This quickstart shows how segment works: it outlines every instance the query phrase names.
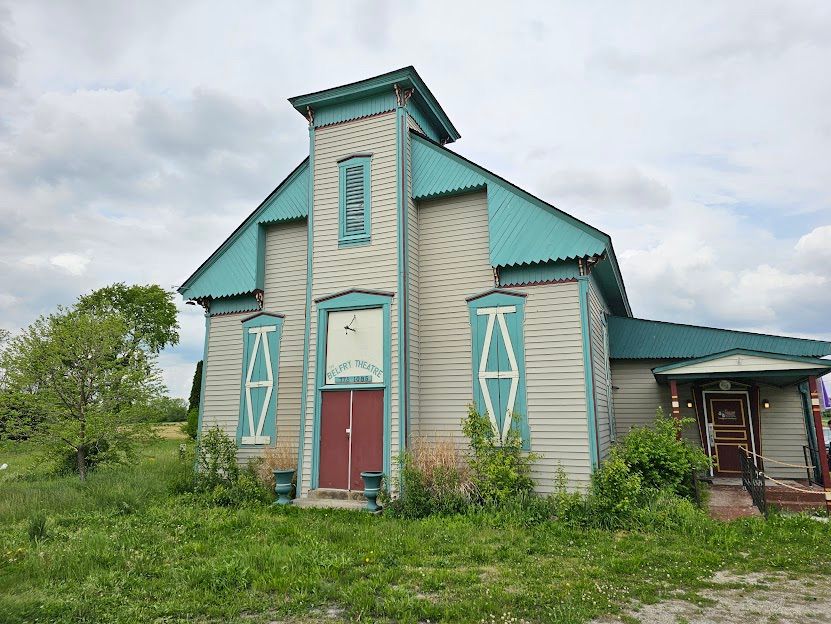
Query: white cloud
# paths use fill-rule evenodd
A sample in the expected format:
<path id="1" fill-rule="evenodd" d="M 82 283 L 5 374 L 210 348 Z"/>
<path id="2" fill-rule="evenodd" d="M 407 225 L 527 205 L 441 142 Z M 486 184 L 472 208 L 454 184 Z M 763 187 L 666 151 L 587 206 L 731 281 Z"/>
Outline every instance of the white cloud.
<path id="1" fill-rule="evenodd" d="M 64 253 L 51 257 L 49 261 L 54 266 L 62 269 L 72 275 L 82 275 L 86 270 L 92 258 L 70 253 Z"/>
<path id="2" fill-rule="evenodd" d="M 807 234 L 803 235 L 798 241 L 795 248 L 797 252 L 807 260 L 812 261 L 822 261 L 827 262 L 831 261 L 831 225 L 826 225 L 815 228 Z"/>
<path id="3" fill-rule="evenodd" d="M 87 256 L 71 253 L 62 253 L 53 256 L 33 255 L 29 255 L 20 259 L 20 264 L 25 267 L 42 269 L 52 267 L 57 268 L 64 272 L 74 276 L 79 276 L 84 274 L 92 258 Z"/>

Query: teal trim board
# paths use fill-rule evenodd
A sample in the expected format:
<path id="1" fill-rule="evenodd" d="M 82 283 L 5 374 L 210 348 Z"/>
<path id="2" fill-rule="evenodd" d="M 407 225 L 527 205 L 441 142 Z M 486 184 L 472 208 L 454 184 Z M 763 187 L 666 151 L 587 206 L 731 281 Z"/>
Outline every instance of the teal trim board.
<path id="1" fill-rule="evenodd" d="M 384 388 L 384 398 L 383 470 L 386 475 L 390 475 L 391 459 L 391 404 L 391 333 L 390 310 L 393 293 L 372 291 L 350 290 L 316 300 L 317 314 L 317 333 L 315 372 L 314 405 L 313 409 L 311 489 L 318 488 L 320 449 L 320 414 L 323 392 L 350 389 Z M 325 386 L 325 369 L 328 322 L 328 312 L 338 310 L 355 310 L 381 307 L 383 316 L 383 344 L 384 384 L 335 385 Z"/>
<path id="2" fill-rule="evenodd" d="M 397 156 L 396 177 L 398 219 L 397 224 L 397 236 L 398 288 L 399 298 L 397 307 L 398 329 L 398 364 L 399 394 L 398 427 L 399 434 L 398 447 L 400 453 L 405 449 L 409 429 L 410 395 L 409 362 L 409 325 L 408 310 L 409 306 L 408 243 L 408 197 L 406 192 L 407 186 L 407 154 L 408 148 L 404 134 L 407 127 L 407 113 L 405 108 L 399 107 L 396 114 L 396 152 Z"/>
<path id="3" fill-rule="evenodd" d="M 307 260 L 306 283 L 306 295 L 304 329 L 304 356 L 301 386 L 302 390 L 301 399 L 301 408 L 298 447 L 298 455 L 296 495 L 300 496 L 303 490 L 303 476 L 305 445 L 310 349 L 310 338 L 312 307 L 312 294 L 313 274 L 312 276 L 314 205 L 314 149 L 315 135 L 314 126 L 309 126 L 309 182 L 307 186 L 307 204 L 309 208 L 307 224 Z"/>
<path id="4" fill-rule="evenodd" d="M 473 394 L 479 414 L 488 413 L 497 434 L 502 438 L 509 427 L 519 432 L 524 450 L 530 450 L 531 435 L 527 410 L 524 341 L 524 324 L 525 294 L 499 289 L 495 289 L 468 299 L 471 330 Z M 519 421 L 506 422 L 509 410 Z"/>
<path id="5" fill-rule="evenodd" d="M 274 446 L 276 439 L 276 414 L 279 379 L 279 360 L 282 329 L 284 318 L 281 314 L 261 312 L 242 320 L 243 351 L 239 418 L 236 437 L 238 446 Z"/>
<path id="6" fill-rule="evenodd" d="M 595 470 L 598 466 L 599 456 L 594 396 L 594 390 L 592 368 L 589 315 L 589 276 L 582 276 L 578 278 L 581 328 L 584 360 L 585 395 L 586 400 L 588 436 L 591 470 Z"/>
<path id="7" fill-rule="evenodd" d="M 371 157 L 361 155 L 351 157 L 339 162 L 339 236 L 338 241 L 339 247 L 353 246 L 370 243 L 371 234 Z"/>

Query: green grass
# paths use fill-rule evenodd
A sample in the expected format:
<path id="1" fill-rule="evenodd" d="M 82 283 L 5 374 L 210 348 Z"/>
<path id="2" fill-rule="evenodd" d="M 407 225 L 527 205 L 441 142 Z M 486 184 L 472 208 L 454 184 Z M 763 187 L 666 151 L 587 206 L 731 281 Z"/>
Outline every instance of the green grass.
<path id="1" fill-rule="evenodd" d="M 493 513 L 410 521 L 360 513 L 256 507 L 233 509 L 208 507 L 195 497 L 169 495 L 167 487 L 187 466 L 177 459 L 178 441 L 167 440 L 148 447 L 139 466 L 99 470 L 83 486 L 70 477 L 3 481 L 0 485 L 0 622 L 227 622 L 314 621 L 333 615 L 344 620 L 381 621 L 503 621 L 503 614 L 535 622 L 582 622 L 620 609 L 633 601 L 653 602 L 680 590 L 693 597 L 715 570 L 786 571 L 797 576 L 831 573 L 831 530 L 828 525 L 799 516 L 748 520 L 724 524 L 697 517 L 675 530 L 628 532 L 574 529 L 552 521 L 524 529 Z M 45 539 L 30 540 L 29 522 L 42 510 L 48 514 Z"/>

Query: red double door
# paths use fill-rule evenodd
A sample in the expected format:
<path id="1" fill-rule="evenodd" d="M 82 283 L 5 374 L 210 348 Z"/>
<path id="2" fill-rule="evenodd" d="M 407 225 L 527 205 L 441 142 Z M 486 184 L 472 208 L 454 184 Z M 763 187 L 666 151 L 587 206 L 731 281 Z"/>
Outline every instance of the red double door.
<path id="1" fill-rule="evenodd" d="M 382 471 L 383 461 L 383 390 L 328 390 L 322 392 L 320 433 L 318 487 L 323 488 L 363 490 L 363 483 L 359 473 L 365 471 Z"/>

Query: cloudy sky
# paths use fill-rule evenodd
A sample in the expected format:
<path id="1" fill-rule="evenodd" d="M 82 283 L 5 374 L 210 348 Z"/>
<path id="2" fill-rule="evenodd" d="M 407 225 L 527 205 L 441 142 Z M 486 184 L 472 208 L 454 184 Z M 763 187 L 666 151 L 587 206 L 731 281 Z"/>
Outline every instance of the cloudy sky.
<path id="1" fill-rule="evenodd" d="M 412 63 L 417 68 L 464 137 L 452 148 L 612 235 L 636 316 L 831 339 L 831 2 L 610 2 L 474 3 L 408 1 L 393 9 L 388 2 L 65 2 L 0 2 L 0 326 L 14 330 L 85 291 L 116 281 L 179 285 L 308 152 L 306 122 L 286 103 L 288 97 L 368 77 Z M 195 361 L 201 357 L 203 322 L 198 308 L 181 305 L 182 342 L 161 357 L 172 394 L 186 396 Z"/>

